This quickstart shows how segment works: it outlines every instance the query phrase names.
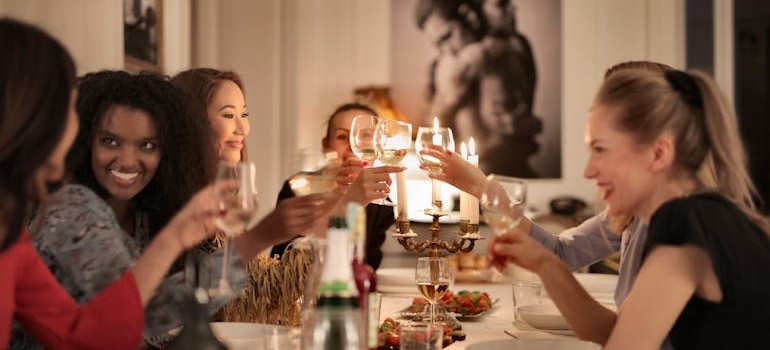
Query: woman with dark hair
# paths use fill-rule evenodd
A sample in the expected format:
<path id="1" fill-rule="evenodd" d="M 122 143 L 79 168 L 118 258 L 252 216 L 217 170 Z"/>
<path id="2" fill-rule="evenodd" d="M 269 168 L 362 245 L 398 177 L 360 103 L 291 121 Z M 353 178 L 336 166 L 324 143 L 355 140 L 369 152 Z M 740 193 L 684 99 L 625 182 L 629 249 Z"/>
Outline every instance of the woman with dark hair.
<path id="1" fill-rule="evenodd" d="M 395 221 L 393 207 L 369 203 L 373 200 L 385 197 L 389 193 L 390 173 L 402 171 L 403 167 L 384 166 L 373 168 L 365 168 L 366 164 L 353 153 L 350 146 L 350 130 L 353 119 L 358 115 L 378 115 L 375 110 L 366 105 L 357 103 L 347 103 L 340 106 L 328 117 L 326 133 L 321 142 L 324 150 L 336 152 L 342 164 L 338 178 L 337 190 L 339 195 L 338 203 L 357 202 L 366 208 L 366 263 L 376 270 L 382 261 L 383 255 L 381 248 L 386 238 L 386 231 Z M 295 196 L 287 180 L 283 185 L 278 197 L 278 202 Z M 271 255 L 282 255 L 290 242 L 285 242 L 272 248 Z"/>
<path id="2" fill-rule="evenodd" d="M 195 245 L 207 236 L 217 209 L 210 199 L 214 192 L 209 187 L 195 194 L 185 207 L 165 225 L 148 246 L 144 253 L 111 282 L 103 286 L 103 290 L 79 306 L 58 283 L 35 251 L 24 226 L 32 208 L 38 205 L 44 210 L 48 206 L 46 184 L 61 181 L 64 173 L 64 158 L 77 133 L 75 70 L 72 58 L 62 45 L 38 28 L 9 19 L 0 19 L 0 46 L 6 51 L 0 57 L 0 181 L 0 276 L 4 276 L 0 288 L 0 348 L 8 345 L 11 318 L 15 320 L 39 342 L 49 348 L 99 349 L 110 348 L 136 349 L 140 342 L 144 321 L 143 307 L 147 304 L 166 272 L 180 253 Z M 64 219 L 74 221 L 74 216 Z"/>
<path id="3" fill-rule="evenodd" d="M 83 76 L 78 84 L 79 94 L 76 106 L 80 120 L 81 130 L 67 158 L 67 167 L 74 170 L 73 184 L 65 185 L 52 195 L 51 204 L 32 218 L 30 228 L 35 246 L 45 263 L 71 295 L 78 301 L 87 300 L 121 275 L 138 258 L 145 247 L 194 193 L 210 181 L 214 162 L 209 126 L 198 118 L 185 117 L 185 97 L 163 76 L 152 73 L 132 74 L 122 71 L 101 71 Z M 181 271 L 166 278 L 146 308 L 146 339 L 181 325 L 185 282 Z M 234 285 L 243 284 L 243 264 L 233 258 L 235 266 L 229 278 Z M 212 314 L 228 300 L 220 295 L 210 302 Z M 13 346 L 28 343 L 14 335 Z M 200 169 L 181 173 L 180 169 Z M 79 220 L 66 220 L 75 216 Z"/>

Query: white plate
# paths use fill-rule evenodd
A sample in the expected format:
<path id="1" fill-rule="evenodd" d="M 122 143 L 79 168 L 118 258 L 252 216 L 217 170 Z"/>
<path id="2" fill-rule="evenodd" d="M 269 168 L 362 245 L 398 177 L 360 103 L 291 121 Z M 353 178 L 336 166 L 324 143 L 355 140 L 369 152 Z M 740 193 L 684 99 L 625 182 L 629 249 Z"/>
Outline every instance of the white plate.
<path id="1" fill-rule="evenodd" d="M 511 339 L 507 340 L 488 341 L 469 344 L 465 350 L 597 350 L 602 348 L 598 345 L 593 343 L 572 339 Z"/>
<path id="2" fill-rule="evenodd" d="M 410 268 L 381 268 L 376 271 L 376 278 L 378 287 L 383 286 L 392 287 L 397 286 L 399 287 L 408 286 L 416 290 L 417 289 L 415 279 L 415 267 Z"/>
<path id="3" fill-rule="evenodd" d="M 271 348 L 269 349 L 290 349 L 295 347 L 299 341 L 299 329 L 283 326 L 265 324 L 230 322 L 215 322 L 210 324 L 214 332 L 221 340 L 227 344 L 230 350 Z"/>
<path id="4" fill-rule="evenodd" d="M 578 281 L 586 290 L 590 295 L 600 295 L 604 296 L 609 295 L 613 295 L 617 286 L 618 276 L 609 274 L 579 273 L 575 273 L 574 275 Z"/>
<path id="5" fill-rule="evenodd" d="M 538 329 L 547 330 L 568 330 L 570 329 L 567 323 L 556 306 L 552 304 L 534 304 L 532 305 L 526 305 L 518 307 L 516 310 L 523 320 L 533 327 Z"/>

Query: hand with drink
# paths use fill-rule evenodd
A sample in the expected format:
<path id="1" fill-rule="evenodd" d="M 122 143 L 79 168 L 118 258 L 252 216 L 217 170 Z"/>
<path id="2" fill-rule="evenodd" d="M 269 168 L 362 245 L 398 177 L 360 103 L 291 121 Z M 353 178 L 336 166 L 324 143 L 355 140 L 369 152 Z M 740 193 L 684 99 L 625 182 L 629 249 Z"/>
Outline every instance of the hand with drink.
<path id="1" fill-rule="evenodd" d="M 525 209 L 527 188 L 525 180 L 493 174 L 488 176 L 484 186 L 480 200 L 481 205 L 485 222 L 494 230 L 497 235 L 502 235 L 516 227 L 522 218 Z"/>
<path id="2" fill-rule="evenodd" d="M 229 295 L 234 293 L 227 278 L 227 269 L 229 265 L 230 249 L 229 239 L 242 233 L 256 224 L 257 206 L 256 169 L 253 163 L 245 162 L 234 164 L 222 161 L 218 167 L 214 198 L 220 210 L 220 214 L 215 221 L 215 225 L 224 232 L 226 239 L 222 248 L 224 252 L 221 276 L 218 287 L 209 292 L 213 295 Z"/>
<path id="3" fill-rule="evenodd" d="M 378 131 L 381 121 L 378 117 L 371 115 L 358 115 L 353 120 L 350 129 L 350 148 L 357 157 L 364 161 L 364 166 L 370 166 L 382 155 L 378 139 L 381 135 L 381 131 Z M 384 181 L 378 182 L 379 185 L 376 193 L 380 195 L 370 203 L 391 206 L 395 205 L 386 198 L 390 191 L 390 187 L 391 181 L 389 177 Z M 392 165 L 397 165 L 399 150 L 393 149 L 389 149 L 387 154 L 386 161 L 397 163 Z"/>

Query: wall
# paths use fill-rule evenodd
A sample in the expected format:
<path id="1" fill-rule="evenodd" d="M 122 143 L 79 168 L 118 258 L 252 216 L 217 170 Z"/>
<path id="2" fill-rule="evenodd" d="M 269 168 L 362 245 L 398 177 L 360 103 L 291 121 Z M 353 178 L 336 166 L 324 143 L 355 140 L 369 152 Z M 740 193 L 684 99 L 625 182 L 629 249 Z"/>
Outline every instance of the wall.
<path id="1" fill-rule="evenodd" d="M 583 130 L 594 93 L 606 68 L 617 62 L 627 60 L 654 60 L 680 67 L 684 65 L 684 0 L 571 0 L 562 2 L 563 57 L 562 132 L 563 178 L 558 180 L 536 180 L 531 182 L 530 201 L 536 208 L 544 208 L 551 197 L 561 194 L 575 195 L 590 200 L 594 200 L 594 184 L 583 179 L 582 172 L 587 153 L 583 141 Z M 329 0 L 321 2 L 313 1 L 289 0 L 284 2 L 284 54 L 283 119 L 292 127 L 287 130 L 285 148 L 315 146 L 320 136 L 324 119 L 336 104 L 349 98 L 353 87 L 365 84 L 388 84 L 391 66 L 389 59 L 389 0 Z"/>
<path id="2" fill-rule="evenodd" d="M 247 85 L 247 99 L 251 115 L 252 131 L 247 143 L 252 159 L 260 165 L 259 185 L 262 201 L 261 216 L 271 209 L 280 184 L 289 173 L 291 156 L 298 147 L 318 147 L 326 117 L 338 103 L 350 99 L 352 87 L 369 84 L 388 84 L 391 70 L 390 59 L 390 0 L 255 0 L 231 0 L 219 2 L 212 0 L 166 0 L 164 36 L 167 43 L 167 73 L 174 73 L 190 65 L 230 68 L 242 74 Z M 587 155 L 583 141 L 583 129 L 593 94 L 605 69 L 618 61 L 648 59 L 682 67 L 684 63 L 684 0 L 571 0 L 562 2 L 563 57 L 562 128 L 563 179 L 531 181 L 530 202 L 541 209 L 553 195 L 569 194 L 593 200 L 595 186 L 582 178 L 582 168 Z M 106 68 L 121 68 L 123 64 L 122 35 L 122 3 L 118 1 L 84 0 L 0 0 L 0 14 L 13 16 L 40 24 L 64 42 L 74 55 L 81 73 Z"/>

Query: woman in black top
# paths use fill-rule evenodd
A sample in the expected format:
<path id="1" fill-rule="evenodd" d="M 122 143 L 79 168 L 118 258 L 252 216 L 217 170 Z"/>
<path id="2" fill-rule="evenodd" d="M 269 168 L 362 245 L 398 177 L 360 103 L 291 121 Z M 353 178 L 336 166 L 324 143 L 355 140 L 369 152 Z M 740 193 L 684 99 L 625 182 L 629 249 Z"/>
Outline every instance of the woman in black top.
<path id="1" fill-rule="evenodd" d="M 589 158 L 584 171 L 585 177 L 595 181 L 610 214 L 625 213 L 639 217 L 649 228 L 641 269 L 628 296 L 616 314 L 596 302 L 584 303 L 588 293 L 565 293 L 577 284 L 569 269 L 554 255 L 528 236 L 513 231 L 492 240 L 488 249 L 493 265 L 500 266 L 510 261 L 538 273 L 548 292 L 578 337 L 602 344 L 608 349 L 658 348 L 668 334 L 675 349 L 701 349 L 752 348 L 764 343 L 770 328 L 766 318 L 770 313 L 770 278 L 770 222 L 760 215 L 752 199 L 754 188 L 749 178 L 736 117 L 711 78 L 698 71 L 670 71 L 663 75 L 634 70 L 615 73 L 604 82 L 595 99 L 586 130 Z M 578 322 L 588 317 L 594 322 Z"/>
<path id="2" fill-rule="evenodd" d="M 343 164 L 338 176 L 338 186 L 336 190 L 341 194 L 341 204 L 353 201 L 365 206 L 367 222 L 366 251 L 366 263 L 376 270 L 379 266 L 383 256 L 381 248 L 386 238 L 386 231 L 395 221 L 393 207 L 369 203 L 375 199 L 383 198 L 388 195 L 391 182 L 389 174 L 405 170 L 403 167 L 395 166 L 364 167 L 370 165 L 355 156 L 351 150 L 349 140 L 350 128 L 353 118 L 358 115 L 378 115 L 373 109 L 365 105 L 357 103 L 349 103 L 339 106 L 328 119 L 326 135 L 322 140 L 322 147 L 328 151 L 336 151 Z M 282 188 L 278 198 L 278 202 L 294 196 L 287 181 Z M 273 247 L 271 254 L 281 256 L 291 241 Z"/>

